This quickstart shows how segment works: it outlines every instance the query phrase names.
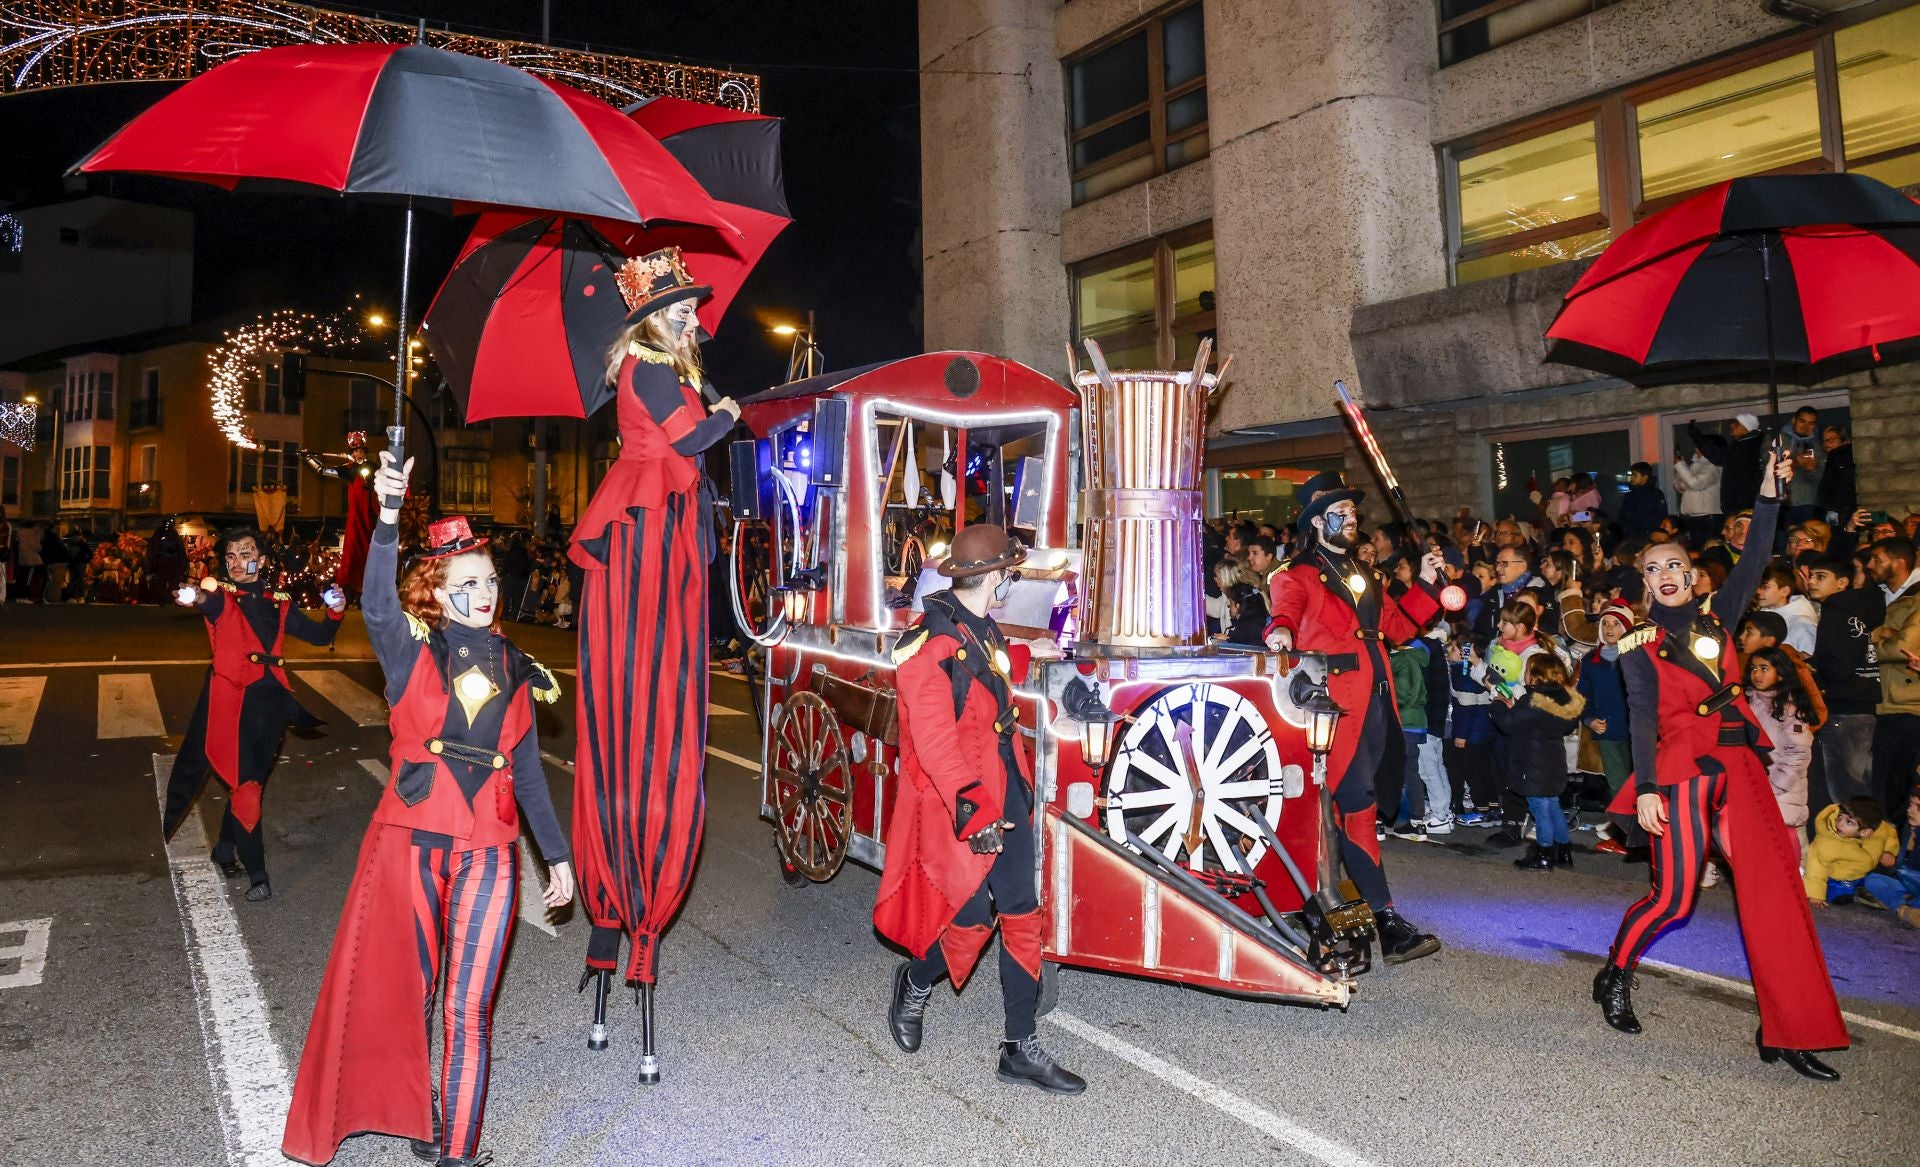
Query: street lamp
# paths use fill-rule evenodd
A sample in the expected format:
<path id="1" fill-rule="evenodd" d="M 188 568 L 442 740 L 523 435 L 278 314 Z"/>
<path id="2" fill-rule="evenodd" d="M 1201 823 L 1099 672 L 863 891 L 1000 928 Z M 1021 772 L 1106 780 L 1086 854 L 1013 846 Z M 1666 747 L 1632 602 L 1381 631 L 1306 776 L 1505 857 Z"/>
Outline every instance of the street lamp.
<path id="1" fill-rule="evenodd" d="M 772 335 L 791 340 L 786 382 L 790 383 L 803 377 L 813 377 L 824 370 L 824 357 L 815 340 L 814 313 L 810 308 L 807 314 L 807 323 L 804 328 L 790 323 L 782 323 L 771 326 L 769 330 Z"/>
<path id="2" fill-rule="evenodd" d="M 378 312 L 369 314 L 366 320 L 367 326 L 372 329 L 378 330 L 384 327 L 386 323 L 385 317 Z"/>

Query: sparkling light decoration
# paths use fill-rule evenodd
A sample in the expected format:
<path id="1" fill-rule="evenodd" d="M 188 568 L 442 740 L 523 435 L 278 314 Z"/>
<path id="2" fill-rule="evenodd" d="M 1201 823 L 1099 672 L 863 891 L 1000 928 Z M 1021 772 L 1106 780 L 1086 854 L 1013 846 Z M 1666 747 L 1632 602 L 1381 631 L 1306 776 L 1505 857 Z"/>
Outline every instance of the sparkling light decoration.
<path id="1" fill-rule="evenodd" d="M 348 348 L 366 342 L 356 314 L 344 310 L 325 317 L 284 308 L 253 323 L 228 331 L 220 344 L 209 354 L 212 406 L 215 422 L 230 442 L 247 450 L 261 449 L 246 423 L 248 390 L 261 372 L 262 361 L 278 360 L 283 350 L 294 348 L 317 350 Z"/>
<path id="2" fill-rule="evenodd" d="M 270 0 L 3 0 L 0 4 L 0 94 L 115 82 L 187 80 L 236 56 L 264 48 L 296 44 L 415 43 L 418 26 Z M 428 45 L 508 64 L 581 89 L 621 107 L 648 97 L 670 95 L 752 113 L 760 109 L 760 80 L 752 74 L 429 29 L 423 40 Z"/>
<path id="3" fill-rule="evenodd" d="M 30 451 L 34 448 L 37 419 L 37 407 L 31 403 L 0 403 L 0 441 L 10 442 L 24 451 Z"/>

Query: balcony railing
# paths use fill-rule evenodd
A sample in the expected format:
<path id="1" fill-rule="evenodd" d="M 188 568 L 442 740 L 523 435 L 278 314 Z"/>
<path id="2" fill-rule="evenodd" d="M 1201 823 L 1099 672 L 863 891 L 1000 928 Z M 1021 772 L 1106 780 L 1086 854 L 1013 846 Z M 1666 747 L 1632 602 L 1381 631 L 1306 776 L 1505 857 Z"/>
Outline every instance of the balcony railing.
<path id="1" fill-rule="evenodd" d="M 125 509 L 128 513 L 155 512 L 161 510 L 161 482 L 156 480 L 127 483 Z"/>
<path id="2" fill-rule="evenodd" d="M 130 404 L 128 415 L 130 428 L 157 428 L 162 426 L 162 399 L 142 399 L 136 398 Z"/>

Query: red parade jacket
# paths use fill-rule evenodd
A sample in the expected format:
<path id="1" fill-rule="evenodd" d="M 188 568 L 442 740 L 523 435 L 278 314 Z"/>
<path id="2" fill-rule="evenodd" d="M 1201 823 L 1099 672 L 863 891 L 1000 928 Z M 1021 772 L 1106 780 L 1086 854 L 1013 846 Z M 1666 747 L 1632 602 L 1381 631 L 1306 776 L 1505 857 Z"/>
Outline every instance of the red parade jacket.
<path id="1" fill-rule="evenodd" d="M 1442 612 L 1439 602 L 1418 583 L 1397 600 L 1386 593 L 1386 579 L 1378 572 L 1354 561 L 1353 568 L 1364 576 L 1366 590 L 1379 601 L 1378 620 L 1363 621 L 1346 580 L 1335 579 L 1318 557 L 1309 554 L 1290 561 L 1271 576 L 1269 633 L 1282 627 L 1292 634 L 1294 651 L 1328 655 L 1330 696 L 1348 714 L 1339 721 L 1327 766 L 1336 785 L 1344 776 L 1358 744 L 1362 722 L 1375 686 L 1384 682 L 1392 693 L 1391 669 L 1377 670 L 1367 641 L 1379 640 L 1383 662 L 1388 649 L 1417 637 L 1421 629 Z"/>
<path id="2" fill-rule="evenodd" d="M 270 673 L 282 689 L 291 691 L 282 658 L 292 603 L 284 594 L 270 593 L 277 610 L 277 630 L 271 648 L 263 644 L 240 605 L 237 590 L 224 584 L 225 599 L 217 616 L 207 621 L 212 653 L 212 674 L 209 679 L 208 708 L 205 750 L 209 765 L 224 784 L 236 790 L 241 781 L 239 758 L 239 727 L 247 689 Z M 327 618 L 337 624 L 342 614 L 329 611 Z"/>
<path id="3" fill-rule="evenodd" d="M 994 726 L 998 703 L 980 680 L 972 679 L 960 716 L 954 717 L 953 685 L 942 663 L 962 652 L 990 652 L 970 637 L 966 642 L 945 635 L 925 637 L 898 666 L 900 738 L 899 768 L 885 838 L 886 856 L 874 912 L 876 930 L 918 957 L 924 957 L 986 877 L 996 856 L 972 853 L 965 839 L 1003 818 L 1007 781 Z M 1022 644 L 1006 649 L 1006 676 L 1011 685 L 1024 680 L 1031 664 L 1031 650 Z M 1024 738 L 1016 732 L 1011 740 L 1023 780 L 1032 784 L 1032 767 Z M 978 809 L 962 822 L 958 814 L 963 797 Z M 1014 830 L 1032 830 L 1032 823 L 1018 823 Z"/>

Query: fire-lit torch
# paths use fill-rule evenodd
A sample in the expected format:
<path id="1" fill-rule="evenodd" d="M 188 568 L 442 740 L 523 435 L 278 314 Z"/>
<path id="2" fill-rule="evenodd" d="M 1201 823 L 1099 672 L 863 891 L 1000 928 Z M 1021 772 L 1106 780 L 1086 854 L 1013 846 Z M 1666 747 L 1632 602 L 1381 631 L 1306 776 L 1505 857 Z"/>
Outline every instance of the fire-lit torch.
<path id="1" fill-rule="evenodd" d="M 1385 485 L 1397 515 L 1402 522 L 1408 521 L 1410 517 L 1404 494 L 1359 407 L 1350 394 L 1343 380 L 1336 380 L 1334 387 L 1342 409 L 1353 428 L 1364 453 L 1368 458 L 1377 478 Z"/>

